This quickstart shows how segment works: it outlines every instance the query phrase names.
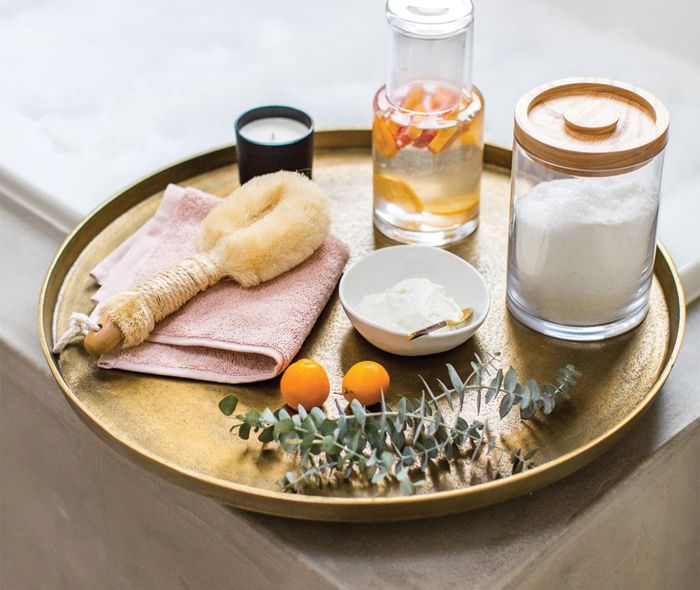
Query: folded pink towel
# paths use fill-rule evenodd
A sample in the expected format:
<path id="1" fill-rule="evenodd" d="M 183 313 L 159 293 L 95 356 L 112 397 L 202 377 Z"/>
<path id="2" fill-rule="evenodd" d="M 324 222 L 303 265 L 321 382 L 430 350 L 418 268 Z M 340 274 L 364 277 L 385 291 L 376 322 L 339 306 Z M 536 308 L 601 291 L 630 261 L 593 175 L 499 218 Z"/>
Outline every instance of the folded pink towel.
<path id="1" fill-rule="evenodd" d="M 302 264 L 273 280 L 245 290 L 232 281 L 225 280 L 197 296 L 176 313 L 159 323 L 146 342 L 140 346 L 104 355 L 97 361 L 100 367 L 228 383 L 245 383 L 269 379 L 281 373 L 296 355 L 333 292 L 348 258 L 347 246 L 330 235 L 317 251 Z M 91 274 L 101 286 L 91 299 L 97 303 L 120 291 L 128 289 L 166 266 L 194 253 L 193 240 L 200 222 L 221 199 L 196 190 L 169 185 L 156 215 L 94 268 Z"/>

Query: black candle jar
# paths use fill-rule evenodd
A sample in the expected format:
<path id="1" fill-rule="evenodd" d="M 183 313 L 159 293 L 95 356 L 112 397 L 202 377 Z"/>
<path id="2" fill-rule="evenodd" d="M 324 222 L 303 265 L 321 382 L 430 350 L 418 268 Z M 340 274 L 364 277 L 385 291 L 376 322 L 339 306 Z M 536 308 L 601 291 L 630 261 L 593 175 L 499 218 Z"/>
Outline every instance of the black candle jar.
<path id="1" fill-rule="evenodd" d="M 238 118 L 235 124 L 237 160 L 241 185 L 255 176 L 283 170 L 296 171 L 312 178 L 313 140 L 313 121 L 309 115 L 302 111 L 291 107 L 281 106 L 264 106 L 247 111 Z"/>

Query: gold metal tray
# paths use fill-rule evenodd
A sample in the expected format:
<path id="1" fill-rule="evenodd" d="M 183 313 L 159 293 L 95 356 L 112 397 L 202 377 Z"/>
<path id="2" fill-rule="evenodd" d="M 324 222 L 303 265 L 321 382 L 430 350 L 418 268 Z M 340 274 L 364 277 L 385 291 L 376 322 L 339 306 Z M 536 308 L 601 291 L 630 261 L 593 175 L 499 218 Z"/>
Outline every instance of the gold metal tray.
<path id="1" fill-rule="evenodd" d="M 229 386 L 99 369 L 80 346 L 71 346 L 58 357 L 49 352 L 56 333 L 64 331 L 71 311 L 90 311 L 89 297 L 96 287 L 87 272 L 153 214 L 168 182 L 194 186 L 217 195 L 227 195 L 237 184 L 234 147 L 226 147 L 180 162 L 134 184 L 99 207 L 76 228 L 60 248 L 49 269 L 41 293 L 39 317 L 40 340 L 49 365 L 70 404 L 83 421 L 110 446 L 170 481 L 239 508 L 294 518 L 334 521 L 380 521 L 421 518 L 484 506 L 539 488 L 573 473 L 615 443 L 657 396 L 678 354 L 684 330 L 685 306 L 677 271 L 664 247 L 658 246 L 649 315 L 638 329 L 606 342 L 582 344 L 560 341 L 539 335 L 515 321 L 505 309 L 504 299 L 511 151 L 487 145 L 482 190 L 481 226 L 475 234 L 452 250 L 479 268 L 490 285 L 493 303 L 489 316 L 474 338 L 452 352 L 424 358 L 398 358 L 375 349 L 354 332 L 334 295 L 300 353 L 318 360 L 328 369 L 334 391 L 338 391 L 344 370 L 361 359 L 373 359 L 385 364 L 392 377 L 391 394 L 419 394 L 419 373 L 427 379 L 445 378 L 445 363 L 450 362 L 465 373 L 475 351 L 498 351 L 517 369 L 521 378 L 550 379 L 559 367 L 572 362 L 583 374 L 571 401 L 558 405 L 554 415 L 524 423 L 511 416 L 499 428 L 504 447 L 540 448 L 537 468 L 512 476 L 492 481 L 479 463 L 451 466 L 439 461 L 425 473 L 430 485 L 417 496 L 402 497 L 396 489 L 345 484 L 321 488 L 312 495 L 280 492 L 275 482 L 294 465 L 280 450 L 261 452 L 257 440 L 243 441 L 229 434 L 230 421 L 216 408 L 220 399 L 234 390 L 241 400 L 240 408 L 282 405 L 276 381 L 247 386 Z M 334 232 L 349 244 L 353 261 L 386 242 L 372 230 L 370 136 L 368 130 L 338 130 L 317 132 L 314 176 L 333 201 Z M 498 425 L 497 408 L 489 408 L 485 416 Z"/>

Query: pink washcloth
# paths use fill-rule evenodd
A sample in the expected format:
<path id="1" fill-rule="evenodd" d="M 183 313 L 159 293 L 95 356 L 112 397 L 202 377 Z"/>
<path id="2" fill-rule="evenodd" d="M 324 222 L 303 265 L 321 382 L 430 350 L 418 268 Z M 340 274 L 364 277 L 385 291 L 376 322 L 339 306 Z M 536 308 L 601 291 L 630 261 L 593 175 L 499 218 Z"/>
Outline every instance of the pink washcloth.
<path id="1" fill-rule="evenodd" d="M 332 293 L 348 258 L 348 248 L 335 237 L 329 236 L 319 249 L 304 263 L 271 281 L 250 289 L 242 288 L 227 279 L 198 295 L 179 311 L 159 323 L 146 342 L 139 346 L 102 356 L 97 363 L 102 367 L 228 383 L 248 383 L 272 378 L 284 370 L 298 352 Z M 169 185 L 156 215 L 92 270 L 91 274 L 101 286 L 91 299 L 97 303 L 120 291 L 130 288 L 166 266 L 194 253 L 193 240 L 200 222 L 221 199 L 196 190 Z"/>

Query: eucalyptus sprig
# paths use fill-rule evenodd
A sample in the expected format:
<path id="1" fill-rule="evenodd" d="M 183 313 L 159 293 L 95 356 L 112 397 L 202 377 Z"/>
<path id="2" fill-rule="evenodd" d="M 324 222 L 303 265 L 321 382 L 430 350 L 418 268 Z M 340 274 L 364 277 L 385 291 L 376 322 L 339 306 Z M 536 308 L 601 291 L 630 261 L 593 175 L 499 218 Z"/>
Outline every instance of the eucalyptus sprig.
<path id="1" fill-rule="evenodd" d="M 483 453 L 496 453 L 499 464 L 504 456 L 508 456 L 513 474 L 532 468 L 537 448 L 524 453 L 522 449 L 508 450 L 496 444 L 497 436 L 490 435 L 487 423 L 476 419 L 470 422 L 460 415 L 464 409 L 467 393 L 474 394 L 477 416 L 484 404 L 489 404 L 500 398 L 499 414 L 502 419 L 517 407 L 523 420 L 532 419 L 538 411 L 546 415 L 553 411 L 559 398 L 570 399 L 571 388 L 581 374 L 570 364 L 556 372 L 554 382 L 541 386 L 533 380 L 518 384 L 516 371 L 511 367 L 504 371 L 495 367 L 496 357 L 489 355 L 484 361 L 476 354 L 471 373 L 463 381 L 452 364 L 446 365 L 451 388 L 437 379 L 437 394 L 421 376 L 423 389 L 419 400 L 400 396 L 392 408 L 382 396 L 379 409 L 367 409 L 355 399 L 344 407 L 335 399 L 338 418 L 331 417 L 318 407 L 307 413 L 301 405 L 292 415 L 285 407 L 274 411 L 269 408 L 260 411 L 253 409 L 235 416 L 237 421 L 230 430 L 246 441 L 255 432 L 262 443 L 277 442 L 285 452 L 298 454 L 299 471 L 287 473 L 278 484 L 286 491 L 300 491 L 310 484 L 320 485 L 334 477 L 340 479 L 359 478 L 372 485 L 392 478 L 398 481 L 402 494 L 412 494 L 425 485 L 425 480 L 411 477 L 411 471 L 425 471 L 430 461 L 438 458 L 476 460 Z M 219 409 L 227 416 L 233 415 L 239 401 L 234 394 L 221 399 Z M 447 412 L 453 419 L 445 418 Z"/>

